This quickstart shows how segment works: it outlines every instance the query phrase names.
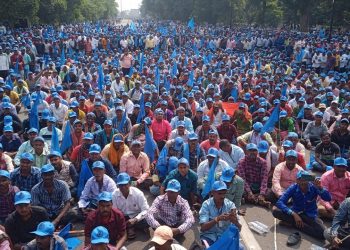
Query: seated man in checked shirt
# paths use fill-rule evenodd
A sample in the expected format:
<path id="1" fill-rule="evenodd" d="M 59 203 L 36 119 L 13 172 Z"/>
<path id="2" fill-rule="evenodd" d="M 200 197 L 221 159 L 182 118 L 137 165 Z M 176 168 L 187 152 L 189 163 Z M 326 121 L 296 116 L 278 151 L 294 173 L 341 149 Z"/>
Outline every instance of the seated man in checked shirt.
<path id="1" fill-rule="evenodd" d="M 155 229 L 161 225 L 166 225 L 172 228 L 173 233 L 174 237 L 178 239 L 182 235 L 189 230 L 195 221 L 192 213 L 189 206 L 188 202 L 179 195 L 181 186 L 178 180 L 173 179 L 168 182 L 165 194 L 157 197 L 151 206 L 146 215 L 146 220 L 151 227 Z"/>

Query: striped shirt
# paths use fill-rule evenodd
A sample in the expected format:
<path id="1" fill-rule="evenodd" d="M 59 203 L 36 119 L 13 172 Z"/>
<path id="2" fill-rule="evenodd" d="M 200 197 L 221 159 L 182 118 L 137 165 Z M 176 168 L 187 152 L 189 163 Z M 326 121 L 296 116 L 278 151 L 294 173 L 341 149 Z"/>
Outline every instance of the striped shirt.
<path id="1" fill-rule="evenodd" d="M 26 176 L 22 176 L 20 171 L 21 169 L 20 167 L 15 169 L 11 174 L 10 177 L 12 184 L 12 185 L 16 186 L 22 191 L 26 191 L 30 192 L 34 186 L 40 182 L 41 180 L 41 173 L 39 168 L 35 167 L 32 166 L 30 175 Z"/>

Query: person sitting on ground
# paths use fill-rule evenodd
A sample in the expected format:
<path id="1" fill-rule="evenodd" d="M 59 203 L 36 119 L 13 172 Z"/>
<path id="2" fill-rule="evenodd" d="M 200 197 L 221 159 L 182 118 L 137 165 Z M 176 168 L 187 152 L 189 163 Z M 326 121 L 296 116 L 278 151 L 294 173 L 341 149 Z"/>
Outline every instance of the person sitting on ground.
<path id="1" fill-rule="evenodd" d="M 225 197 L 234 203 L 237 209 L 240 209 L 243 195 L 244 191 L 244 181 L 240 176 L 236 175 L 234 169 L 228 166 L 223 168 L 222 173 L 219 180 L 224 182 L 226 184 L 227 188 L 226 196 Z M 243 215 L 245 214 L 245 210 L 239 210 L 238 212 Z"/>
<path id="2" fill-rule="evenodd" d="M 335 158 L 340 157 L 340 149 L 338 145 L 331 141 L 331 139 L 330 134 L 327 132 L 321 135 L 321 142 L 316 146 L 315 151 L 315 162 L 312 163 L 312 169 L 318 171 L 322 172 L 326 172 L 327 166 L 332 166 Z"/>
<path id="3" fill-rule="evenodd" d="M 141 152 L 141 141 L 136 140 L 131 142 L 130 151 L 125 154 L 121 157 L 120 164 L 120 172 L 126 172 L 131 177 L 132 181 L 132 185 L 144 188 L 150 187 L 150 180 L 147 179 L 150 175 L 150 161 L 147 155 L 143 152 Z"/>
<path id="4" fill-rule="evenodd" d="M 6 233 L 4 228 L 0 224 L 0 249 L 7 250 L 12 250 L 12 245 L 10 244 L 12 244 L 11 240 L 7 234 Z"/>
<path id="5" fill-rule="evenodd" d="M 20 191 L 19 190 L 16 186 L 12 186 L 11 183 L 10 178 L 10 174 L 8 171 L 4 170 L 0 170 L 0 205 L 1 203 L 0 210 L 0 225 L 4 224 L 5 221 L 9 214 L 13 212 L 15 209 L 14 200 L 15 194 Z"/>
<path id="6" fill-rule="evenodd" d="M 173 229 L 168 226 L 162 225 L 164 226 L 159 226 L 154 232 L 153 239 L 152 237 L 151 242 L 154 245 L 148 250 L 185 250 L 187 249 L 178 244 L 174 243 L 173 234 Z"/>
<path id="7" fill-rule="evenodd" d="M 237 211 L 235 204 L 231 201 L 225 197 L 227 192 L 227 188 L 226 184 L 222 181 L 215 181 L 211 189 L 212 197 L 207 200 L 203 203 L 201 208 L 199 212 L 200 233 L 200 237 L 203 242 L 205 241 L 209 246 L 213 245 L 222 235 L 232 223 L 238 228 L 240 232 L 241 226 L 238 220 Z"/>
<path id="8" fill-rule="evenodd" d="M 56 225 L 65 225 L 74 218 L 74 212 L 69 210 L 71 205 L 70 203 L 71 199 L 71 195 L 68 184 L 61 180 L 55 179 L 55 168 L 50 164 L 45 164 L 41 169 L 41 174 L 42 180 L 32 188 L 31 192 L 33 205 L 42 207 L 46 209 L 50 219 Z M 61 197 L 58 200 L 57 197 Z"/>
<path id="9" fill-rule="evenodd" d="M 49 149 L 45 149 L 45 140 L 43 137 L 39 136 L 34 139 L 33 146 L 34 150 L 33 155 L 33 165 L 39 168 L 40 168 L 46 164 L 48 163 L 48 156 L 50 152 Z"/>
<path id="10" fill-rule="evenodd" d="M 31 232 L 35 230 L 40 222 L 47 221 L 49 220 L 48 214 L 44 208 L 36 206 L 31 205 L 32 198 L 30 193 L 26 191 L 21 191 L 16 193 L 14 202 L 16 210 L 9 215 L 5 222 L 5 226 L 6 232 L 9 236 L 13 245 L 15 250 L 21 250 L 22 246 L 26 245 L 26 244 L 34 239 L 34 236 Z"/>
<path id="11" fill-rule="evenodd" d="M 129 240 L 135 238 L 136 234 L 135 229 L 143 230 L 144 234 L 148 230 L 149 226 L 144 218 L 149 208 L 147 200 L 143 192 L 136 188 L 131 186 L 131 181 L 130 176 L 126 173 L 120 173 L 117 177 L 117 184 L 118 188 L 113 192 L 112 197 L 113 207 L 117 208 L 123 212 L 126 223 L 127 229 L 127 235 Z"/>
<path id="12" fill-rule="evenodd" d="M 120 163 L 121 157 L 125 154 L 129 152 L 129 147 L 124 143 L 124 139 L 122 135 L 121 134 L 117 134 L 113 136 L 112 142 L 106 145 L 102 151 L 101 154 L 102 157 L 109 160 L 116 172 L 118 173 L 120 168 Z"/>
<path id="13" fill-rule="evenodd" d="M 103 191 L 112 192 L 116 189 L 116 185 L 113 179 L 109 177 L 109 176 L 105 174 L 105 164 L 101 161 L 97 161 L 93 163 L 92 169 L 93 177 L 89 178 L 85 185 L 80 197 L 78 204 L 79 210 L 80 208 L 85 215 L 90 211 L 95 209 L 97 205 L 97 198 L 99 194 Z"/>
<path id="14" fill-rule="evenodd" d="M 286 158 L 285 153 L 290 150 L 293 150 L 293 142 L 292 142 L 289 140 L 285 140 L 282 144 L 283 149 L 281 150 L 280 151 L 278 157 L 278 162 L 284 162 Z M 302 153 L 298 152 L 295 150 L 297 153 L 297 164 L 304 169 L 306 168 L 306 163 L 304 157 Z"/>
<path id="15" fill-rule="evenodd" d="M 265 140 L 268 141 L 269 145 L 274 145 L 272 138 L 270 134 L 266 132 L 265 133 L 261 135 L 261 129 L 263 128 L 263 124 L 259 122 L 255 122 L 253 126 L 253 130 L 246 133 L 242 135 L 237 138 L 238 145 L 242 147 L 244 149 L 248 143 L 253 143 L 257 145 L 261 140 Z"/>
<path id="16" fill-rule="evenodd" d="M 85 237 L 85 246 L 87 246 L 91 243 L 93 229 L 98 226 L 103 226 L 108 230 L 110 238 L 110 244 L 114 246 L 118 249 L 121 249 L 127 239 L 126 228 L 126 224 L 123 213 L 119 209 L 112 207 L 112 193 L 104 191 L 99 194 L 97 199 L 98 201 L 97 205 L 97 209 L 89 212 L 85 223 L 85 227 L 84 231 Z"/>
<path id="17" fill-rule="evenodd" d="M 272 185 L 271 191 L 268 196 L 269 200 L 274 204 L 276 203 L 279 198 L 280 198 L 287 188 L 296 182 L 296 176 L 299 171 L 304 169 L 297 164 L 297 152 L 294 150 L 288 150 L 285 154 L 285 161 L 281 162 L 275 168 L 273 172 Z"/>
<path id="18" fill-rule="evenodd" d="M 349 235 L 349 228 L 345 225 L 350 223 L 350 212 L 349 214 L 350 208 L 350 197 L 345 199 L 341 204 L 340 202 L 339 208 L 336 212 L 332 222 L 332 226 L 331 227 L 326 229 L 323 234 L 326 240 L 332 244 L 330 245 L 336 249 L 340 247 L 343 247 L 343 249 L 350 249 L 350 240 L 348 237 L 347 239 L 343 241 L 344 238 Z"/>
<path id="19" fill-rule="evenodd" d="M 31 232 L 35 235 L 35 239 L 30 242 L 25 246 L 21 249 L 26 250 L 36 250 L 38 249 L 43 250 L 47 250 L 54 249 L 57 247 L 60 249 L 64 250 L 68 250 L 68 247 L 64 239 L 57 234 L 54 234 L 55 227 L 54 224 L 49 221 L 44 221 L 39 224 L 38 225 L 35 231 Z"/>
<path id="20" fill-rule="evenodd" d="M 11 172 L 15 169 L 14 168 L 12 161 L 12 158 L 8 155 L 4 153 L 2 144 L 0 142 L 0 170 L 5 170 L 9 172 Z"/>
<path id="21" fill-rule="evenodd" d="M 169 181 L 174 179 L 178 180 L 181 184 L 180 194 L 182 198 L 183 198 L 189 202 L 191 209 L 195 201 L 195 196 L 197 193 L 197 183 L 198 177 L 196 173 L 192 170 L 189 167 L 189 163 L 187 159 L 185 158 L 181 158 L 178 162 L 177 168 L 171 171 L 167 176 L 162 185 L 160 189 L 160 193 L 163 194 L 165 193 L 165 190 Z"/>
<path id="22" fill-rule="evenodd" d="M 331 219 L 335 216 L 336 212 L 339 208 L 339 205 L 345 200 L 349 193 L 350 189 L 350 172 L 347 171 L 347 159 L 339 157 L 334 160 L 333 169 L 326 172 L 321 176 L 321 183 L 324 188 L 328 190 L 332 198 L 330 202 L 325 201 L 321 199 L 318 204 L 318 213 L 321 218 L 326 218 Z"/>
<path id="23" fill-rule="evenodd" d="M 242 148 L 230 143 L 228 140 L 224 139 L 221 139 L 219 145 L 220 148 L 219 152 L 219 156 L 223 161 L 227 162 L 228 165 L 235 170 L 237 169 L 237 165 L 239 161 L 243 158 L 244 158 L 245 154 Z"/>
<path id="24" fill-rule="evenodd" d="M 187 200 L 186 200 L 179 195 L 181 188 L 181 184 L 176 180 L 174 179 L 169 181 L 166 190 L 165 189 L 166 194 L 158 196 L 154 201 L 151 206 L 146 215 L 146 220 L 151 227 L 155 229 L 162 225 L 167 225 L 171 228 L 175 237 L 179 237 L 189 230 L 195 221 L 191 210 Z"/>
<path id="25" fill-rule="evenodd" d="M 216 148 L 217 150 L 221 149 L 219 147 L 220 138 L 219 140 L 218 134 L 216 130 L 209 130 L 209 132 L 208 139 L 203 141 L 200 143 L 200 147 L 206 152 L 204 153 L 208 153 L 208 150 L 211 148 Z"/>
<path id="26" fill-rule="evenodd" d="M 26 191 L 30 192 L 34 186 L 40 182 L 41 180 L 41 173 L 39 168 L 32 166 L 34 159 L 32 154 L 28 153 L 22 153 L 20 157 L 20 162 L 19 167 L 14 170 L 11 174 L 10 176 L 12 185 L 16 186 L 22 191 Z"/>
<path id="27" fill-rule="evenodd" d="M 18 150 L 22 143 L 22 142 L 19 136 L 18 135 L 13 133 L 13 127 L 9 125 L 5 126 L 4 125 L 3 133 L 4 134 L 0 136 L 0 142 L 3 146 L 3 149 L 4 153 L 8 155 L 12 158 L 14 158 L 17 153 Z"/>
<path id="28" fill-rule="evenodd" d="M 83 250 L 101 250 L 99 249 L 108 250 L 118 250 L 117 248 L 110 244 L 109 235 L 108 229 L 102 226 L 98 226 L 94 228 L 91 233 L 91 238 L 90 245 L 86 246 Z"/>
<path id="29" fill-rule="evenodd" d="M 311 149 L 312 146 L 316 146 L 321 140 L 321 135 L 327 133 L 328 130 L 327 125 L 322 122 L 323 116 L 324 114 L 320 111 L 319 111 L 314 114 L 315 116 L 315 120 L 308 123 L 303 134 L 303 138 L 305 139 L 307 148 Z"/>
<path id="30" fill-rule="evenodd" d="M 297 174 L 297 182 L 289 187 L 278 200 L 272 211 L 273 216 L 283 222 L 283 224 L 291 225 L 297 228 L 301 231 L 317 239 L 324 240 L 323 232 L 325 228 L 322 221 L 317 216 L 317 197 L 319 196 L 326 201 L 331 201 L 330 193 L 322 187 L 320 179 L 316 179 L 304 170 L 300 170 Z M 288 208 L 288 201 L 292 198 L 292 206 Z M 309 181 L 313 179 L 315 180 L 313 182 Z"/>
<path id="31" fill-rule="evenodd" d="M 265 160 L 258 156 L 258 150 L 257 146 L 253 143 L 249 143 L 246 147 L 246 154 L 244 158 L 239 161 L 237 171 L 238 175 L 245 181 L 244 188 L 245 192 L 244 195 L 246 202 L 254 204 L 258 204 L 263 206 L 270 207 L 270 202 L 265 201 L 265 196 L 267 193 L 268 187 L 267 189 L 268 174 L 267 165 Z"/>

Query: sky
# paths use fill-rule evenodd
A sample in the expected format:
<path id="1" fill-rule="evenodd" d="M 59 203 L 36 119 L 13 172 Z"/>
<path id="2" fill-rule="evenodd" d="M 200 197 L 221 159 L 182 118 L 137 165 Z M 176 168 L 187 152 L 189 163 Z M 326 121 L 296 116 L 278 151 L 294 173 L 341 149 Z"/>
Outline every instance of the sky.
<path id="1" fill-rule="evenodd" d="M 119 6 L 119 11 L 121 10 L 121 6 L 123 11 L 125 10 L 136 9 L 140 7 L 142 0 L 116 0 Z"/>

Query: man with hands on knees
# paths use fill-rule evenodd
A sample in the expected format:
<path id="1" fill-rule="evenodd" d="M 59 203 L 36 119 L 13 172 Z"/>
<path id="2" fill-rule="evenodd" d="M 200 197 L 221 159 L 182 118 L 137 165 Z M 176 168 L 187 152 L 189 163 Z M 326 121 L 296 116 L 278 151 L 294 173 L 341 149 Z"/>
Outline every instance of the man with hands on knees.
<path id="1" fill-rule="evenodd" d="M 315 178 L 306 171 L 300 170 L 297 174 L 297 182 L 289 187 L 278 200 L 272 211 L 273 216 L 281 220 L 286 224 L 294 226 L 304 233 L 321 240 L 324 240 L 323 232 L 325 228 L 322 221 L 317 216 L 317 199 L 319 195 L 324 201 L 331 201 L 331 194 L 325 189 L 322 186 L 319 178 Z M 289 199 L 292 199 L 292 207 L 287 206 Z"/>

